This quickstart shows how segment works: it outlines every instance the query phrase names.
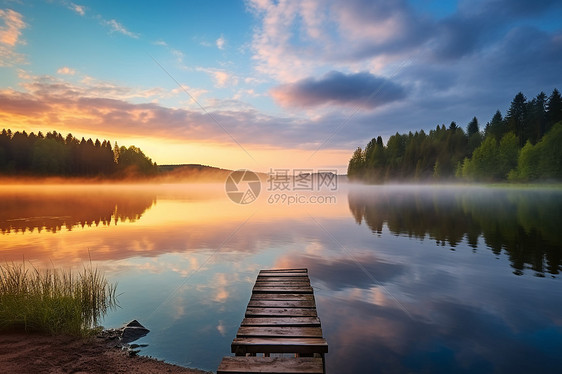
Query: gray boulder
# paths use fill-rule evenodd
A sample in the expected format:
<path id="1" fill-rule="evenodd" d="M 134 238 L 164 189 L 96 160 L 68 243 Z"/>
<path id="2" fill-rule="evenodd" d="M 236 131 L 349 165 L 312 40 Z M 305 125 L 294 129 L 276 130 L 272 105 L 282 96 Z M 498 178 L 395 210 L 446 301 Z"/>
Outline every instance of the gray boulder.
<path id="1" fill-rule="evenodd" d="M 139 323 L 136 319 L 127 324 L 122 328 L 122 332 L 120 337 L 121 343 L 129 343 L 134 341 L 148 334 L 150 331 Z"/>

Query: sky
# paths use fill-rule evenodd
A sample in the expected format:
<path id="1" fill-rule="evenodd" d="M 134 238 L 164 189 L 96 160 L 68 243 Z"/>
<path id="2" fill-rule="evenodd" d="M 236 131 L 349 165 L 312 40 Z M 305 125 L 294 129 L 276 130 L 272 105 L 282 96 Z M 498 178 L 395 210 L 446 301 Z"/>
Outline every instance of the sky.
<path id="1" fill-rule="evenodd" d="M 529 100 L 543 90 L 549 96 L 554 88 L 562 89 L 562 2 L 546 0 L 440 0 L 304 0 L 192 1 L 0 0 L 0 127 L 15 130 L 70 133 L 79 138 L 88 137 L 117 141 L 121 145 L 137 145 L 158 164 L 197 163 L 231 169 L 269 170 L 307 168 L 317 171 L 336 169 L 343 174 L 353 151 L 379 135 L 386 141 L 392 134 L 431 128 L 454 121 L 464 128 L 475 115 L 483 127 L 499 109 L 504 115 L 513 97 L 521 90 Z"/>

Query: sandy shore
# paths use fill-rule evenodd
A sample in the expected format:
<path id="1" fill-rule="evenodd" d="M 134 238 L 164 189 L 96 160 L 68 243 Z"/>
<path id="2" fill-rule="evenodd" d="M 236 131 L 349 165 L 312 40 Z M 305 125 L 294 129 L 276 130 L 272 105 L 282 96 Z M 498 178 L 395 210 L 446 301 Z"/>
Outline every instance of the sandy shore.
<path id="1" fill-rule="evenodd" d="M 115 343 L 100 338 L 82 339 L 65 336 L 52 336 L 35 334 L 13 333 L 0 333 L 0 372 L 16 374 L 43 373 L 73 373 L 77 374 L 86 373 L 134 373 L 138 374 L 157 373 L 182 373 L 201 374 L 207 372 L 172 365 L 154 359 L 143 357 L 130 357 L 126 352 L 114 347 Z"/>

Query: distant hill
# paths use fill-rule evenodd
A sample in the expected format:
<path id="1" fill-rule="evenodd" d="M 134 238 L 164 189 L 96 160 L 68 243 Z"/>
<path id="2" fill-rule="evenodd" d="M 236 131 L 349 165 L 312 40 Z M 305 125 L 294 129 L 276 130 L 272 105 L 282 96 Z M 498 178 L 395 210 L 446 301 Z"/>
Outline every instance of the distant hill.
<path id="1" fill-rule="evenodd" d="M 221 168 L 198 164 L 172 164 L 170 165 L 158 165 L 158 169 L 159 179 L 170 180 L 168 181 L 181 180 L 195 180 L 204 182 L 219 181 L 224 182 L 232 170 L 224 169 Z"/>
<path id="2" fill-rule="evenodd" d="M 183 171 L 195 171 L 202 172 L 200 171 L 219 172 L 225 172 L 230 173 L 232 170 L 215 167 L 206 165 L 198 164 L 170 164 L 168 165 L 158 165 L 158 169 L 159 173 L 167 173 L 180 170 Z"/>
<path id="3" fill-rule="evenodd" d="M 173 164 L 169 165 L 158 165 L 158 174 L 157 179 L 169 182 L 182 181 L 207 182 L 224 182 L 233 170 L 198 164 Z M 255 172 L 263 183 L 269 183 L 272 179 L 280 183 L 285 182 L 294 183 L 293 178 L 293 169 L 281 169 L 276 173 L 276 169 L 273 169 L 273 174 L 259 172 Z M 319 178 L 323 180 L 333 180 L 334 176 L 328 178 L 323 174 L 333 174 L 331 173 L 322 173 L 322 179 L 320 173 L 311 173 L 313 174 L 304 173 L 305 178 L 313 179 L 313 186 L 318 185 Z M 346 182 L 348 177 L 344 175 L 337 175 L 338 182 Z"/>

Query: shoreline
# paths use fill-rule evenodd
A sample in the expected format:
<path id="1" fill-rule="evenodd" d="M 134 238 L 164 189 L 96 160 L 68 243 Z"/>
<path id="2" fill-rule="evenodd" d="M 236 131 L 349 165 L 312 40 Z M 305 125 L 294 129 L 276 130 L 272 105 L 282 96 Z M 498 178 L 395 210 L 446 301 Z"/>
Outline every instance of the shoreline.
<path id="1" fill-rule="evenodd" d="M 202 370 L 174 365 L 151 357 L 137 356 L 130 356 L 127 350 L 123 350 L 111 339 L 98 337 L 84 338 L 61 335 L 48 335 L 36 333 L 10 332 L 0 332 L 0 367 L 7 373 L 18 374 L 35 373 L 51 373 L 55 374 L 64 373 L 129 373 L 133 372 L 137 374 L 160 373 L 185 374 L 206 374 L 211 373 Z"/>

